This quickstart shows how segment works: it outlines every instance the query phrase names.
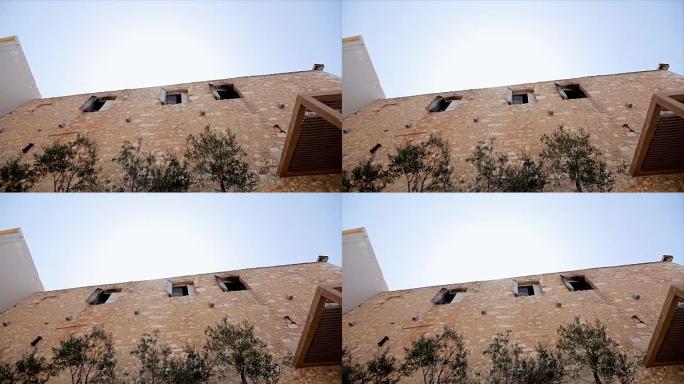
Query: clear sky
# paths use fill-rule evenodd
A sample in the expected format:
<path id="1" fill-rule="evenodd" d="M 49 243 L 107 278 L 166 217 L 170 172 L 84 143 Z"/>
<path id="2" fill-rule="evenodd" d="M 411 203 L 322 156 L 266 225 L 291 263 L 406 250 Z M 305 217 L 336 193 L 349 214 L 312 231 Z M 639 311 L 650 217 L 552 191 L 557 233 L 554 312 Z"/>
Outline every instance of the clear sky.
<path id="1" fill-rule="evenodd" d="M 342 221 L 344 229 L 365 226 L 387 283 L 392 290 L 452 283 L 494 279 L 595 267 L 657 261 L 665 254 L 673 255 L 675 262 L 684 266 L 684 194 L 648 193 L 633 194 L 617 193 L 595 194 L 453 194 L 344 194 L 342 198 Z"/>
<path id="2" fill-rule="evenodd" d="M 0 199 L 0 229 L 21 227 L 43 283 L 47 290 L 238 269 L 315 261 L 319 254 L 330 255 L 330 263 L 340 266 L 340 197 L 336 194 L 272 194 L 250 193 L 241 194 L 1 194 Z"/>
<path id="3" fill-rule="evenodd" d="M 314 63 L 324 63 L 326 71 L 339 76 L 341 72 L 341 6 L 339 1 L 275 1 L 263 2 L 218 1 L 202 2 L 122 1 L 76 1 L 72 2 L 10 1 L 0 1 L 0 36 L 18 35 L 33 74 L 43 97 L 142 87 L 252 75 L 305 70 L 311 69 Z"/>
<path id="4" fill-rule="evenodd" d="M 684 75 L 684 0 L 663 1 L 571 1 L 517 2 L 413 1 L 343 2 L 343 36 L 362 35 L 387 98 L 452 90 L 479 88 L 584 76 L 656 69 L 659 63 L 669 63 L 671 71 Z"/>

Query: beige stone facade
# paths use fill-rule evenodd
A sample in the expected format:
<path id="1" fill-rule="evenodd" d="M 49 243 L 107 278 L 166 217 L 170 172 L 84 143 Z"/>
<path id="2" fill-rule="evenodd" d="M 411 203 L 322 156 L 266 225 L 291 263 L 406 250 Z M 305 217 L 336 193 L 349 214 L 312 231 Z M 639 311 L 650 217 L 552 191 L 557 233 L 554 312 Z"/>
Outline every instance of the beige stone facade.
<path id="1" fill-rule="evenodd" d="M 161 87 L 154 87 L 68 96 L 33 100 L 0 118 L 0 128 L 5 129 L 0 135 L 0 163 L 17 156 L 31 142 L 35 146 L 22 157 L 28 160 L 43 147 L 57 140 L 71 140 L 79 134 L 86 134 L 97 142 L 100 153 L 100 161 L 105 179 L 120 180 L 120 168 L 110 160 L 118 154 L 123 140 L 134 141 L 143 138 L 143 149 L 155 152 L 173 151 L 182 156 L 188 134 L 196 134 L 208 127 L 220 131 L 229 129 L 237 135 L 238 141 L 247 154 L 247 160 L 254 171 L 270 168 L 260 178 L 257 191 L 339 191 L 340 175 L 332 175 L 280 178 L 276 173 L 297 94 L 322 91 L 341 91 L 341 79 L 320 70 L 307 71 L 235 78 L 164 86 L 168 90 L 187 90 L 189 103 L 163 106 L 160 101 Z M 210 91 L 208 83 L 232 83 L 243 98 L 217 101 Z M 100 96 L 117 96 L 107 111 L 83 112 L 79 109 L 91 95 Z M 33 187 L 35 191 L 52 191 L 51 183 L 47 179 Z M 212 186 L 197 188 L 208 191 L 214 190 Z"/>
<path id="2" fill-rule="evenodd" d="M 514 278 L 519 282 L 538 282 L 542 291 L 541 295 L 517 297 L 512 292 L 512 279 L 471 282 L 380 293 L 344 315 L 343 334 L 344 346 L 349 348 L 354 360 L 365 361 L 386 349 L 398 357 L 403 357 L 404 349 L 422 334 L 433 334 L 448 326 L 463 333 L 468 351 L 471 374 L 488 370 L 488 360 L 482 353 L 497 332 L 511 331 L 511 340 L 520 344 L 529 353 L 539 341 L 548 345 L 554 344 L 557 327 L 572 320 L 578 314 L 584 321 L 598 319 L 607 325 L 609 335 L 619 342 L 629 356 L 640 356 L 645 353 L 662 309 L 668 290 L 672 284 L 684 282 L 684 267 L 671 262 L 658 262 L 566 272 L 554 273 Z M 680 366 L 640 368 L 636 383 L 684 383 L 684 367 Z M 466 288 L 466 293 L 458 303 L 436 305 L 431 301 L 441 288 Z M 569 291 L 560 279 L 560 275 L 582 274 L 596 289 L 582 291 Z M 421 383 L 416 376 L 401 383 Z M 386 335 L 390 338 L 381 348 L 378 344 Z"/>
<path id="3" fill-rule="evenodd" d="M 492 137 L 496 139 L 497 148 L 514 158 L 522 149 L 536 156 L 539 152 L 541 134 L 549 134 L 560 126 L 570 129 L 582 128 L 591 134 L 591 141 L 602 150 L 609 167 L 613 172 L 626 165 L 626 172 L 618 174 L 614 191 L 684 191 L 684 174 L 632 177 L 628 172 L 647 113 L 652 94 L 659 92 L 684 90 L 684 76 L 663 70 L 578 78 L 555 81 L 562 84 L 577 83 L 588 93 L 588 98 L 563 100 L 557 91 L 553 81 L 514 85 L 509 86 L 513 91 L 533 89 L 537 102 L 510 106 L 506 100 L 507 87 L 466 90 L 379 100 L 372 103 L 344 120 L 343 151 L 343 168 L 348 171 L 371 155 L 370 150 L 377 144 L 382 145 L 373 155 L 378 162 L 386 164 L 388 155 L 395 153 L 397 147 L 411 141 L 421 142 L 434 132 L 449 140 L 457 180 L 472 181 L 474 168 L 465 161 L 479 141 Z M 425 109 L 438 95 L 463 97 L 452 110 L 441 112 L 429 112 Z M 404 181 L 398 181 L 386 191 L 405 191 Z M 547 185 L 547 190 L 573 190 L 571 185 Z"/>
<path id="4" fill-rule="evenodd" d="M 159 329 L 161 341 L 170 344 L 175 351 L 180 351 L 188 342 L 200 349 L 205 341 L 204 331 L 207 326 L 216 325 L 225 315 L 232 321 L 249 320 L 255 327 L 255 334 L 265 342 L 275 361 L 283 364 L 282 383 L 334 383 L 340 381 L 339 367 L 330 366 L 294 369 L 289 362 L 294 355 L 318 284 L 339 284 L 341 280 L 341 268 L 324 262 L 317 262 L 223 272 L 219 274 L 238 275 L 250 289 L 241 291 L 225 292 L 219 287 L 213 273 L 171 278 L 171 281 L 193 282 L 196 292 L 195 296 L 169 297 L 165 290 L 166 279 L 162 279 L 105 285 L 99 288 L 120 288 L 121 292 L 116 301 L 98 305 L 90 305 L 85 301 L 98 286 L 76 288 L 37 293 L 0 314 L 0 321 L 9 325 L 0 327 L 0 360 L 13 361 L 34 349 L 29 344 L 40 335 L 42 339 L 35 347 L 38 354 L 49 354 L 52 347 L 71 334 L 85 332 L 97 324 L 112 333 L 118 361 L 117 370 L 137 372 L 137 361 L 129 354 L 144 333 Z M 65 377 L 50 382 L 60 383 L 69 381 Z M 69 316 L 74 317 L 69 321 L 65 319 Z M 208 303 L 214 303 L 213 309 Z"/>

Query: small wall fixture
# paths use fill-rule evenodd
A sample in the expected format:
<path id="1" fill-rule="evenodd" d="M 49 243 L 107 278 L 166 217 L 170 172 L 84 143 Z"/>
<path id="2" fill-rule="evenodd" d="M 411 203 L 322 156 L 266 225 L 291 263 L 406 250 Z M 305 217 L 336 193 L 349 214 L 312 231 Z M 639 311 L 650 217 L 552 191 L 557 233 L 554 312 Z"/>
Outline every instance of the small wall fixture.
<path id="1" fill-rule="evenodd" d="M 215 306 L 214 302 L 209 302 L 208 304 L 209 308 L 214 308 Z"/>
<path id="2" fill-rule="evenodd" d="M 200 116 L 206 116 L 206 111 L 202 110 L 200 112 Z"/>
<path id="3" fill-rule="evenodd" d="M 473 118 L 473 122 L 476 123 L 480 122 L 479 121 L 479 119 L 480 118 L 477 117 Z"/>
<path id="4" fill-rule="evenodd" d="M 59 129 L 60 128 L 64 128 L 66 127 L 66 123 L 64 122 L 62 122 L 58 124 Z"/>
<path id="5" fill-rule="evenodd" d="M 125 119 L 126 124 L 127 123 L 131 123 L 132 122 L 132 118 L 128 117 Z"/>
<path id="6" fill-rule="evenodd" d="M 632 297 L 635 300 L 639 300 L 640 298 L 640 294 L 638 293 L 634 293 L 633 292 Z"/>
<path id="7" fill-rule="evenodd" d="M 661 261 L 662 262 L 672 262 L 673 260 L 673 256 L 671 255 L 663 255 Z"/>
<path id="8" fill-rule="evenodd" d="M 317 262 L 327 262 L 329 258 L 329 256 L 325 255 L 319 255 L 317 258 Z"/>
<path id="9" fill-rule="evenodd" d="M 380 347 L 384 345 L 389 339 L 389 337 L 388 336 L 384 336 L 378 343 L 378 347 L 379 345 Z"/>
<path id="10" fill-rule="evenodd" d="M 140 311 L 139 313 L 139 310 L 134 310 L 134 315 L 137 315 L 135 316 L 139 315 Z"/>
<path id="11" fill-rule="evenodd" d="M 562 303 L 561 302 L 557 302 L 556 301 L 555 306 L 558 308 L 562 307 Z"/>
<path id="12" fill-rule="evenodd" d="M 9 321 L 5 321 L 2 323 L 4 327 L 6 327 L 10 325 L 12 323 Z"/>
<path id="13" fill-rule="evenodd" d="M 283 103 L 277 103 L 278 110 L 279 109 L 283 109 L 285 108 L 285 104 Z"/>
<path id="14" fill-rule="evenodd" d="M 353 321 L 348 322 L 348 326 L 352 327 L 356 325 L 356 321 L 355 320 L 351 320 Z"/>
<path id="15" fill-rule="evenodd" d="M 293 300 L 294 296 L 295 295 L 289 294 L 287 294 L 286 297 L 286 299 L 290 301 Z"/>
<path id="16" fill-rule="evenodd" d="M 405 124 L 405 128 L 412 128 L 413 124 L 410 122 L 408 122 Z"/>
<path id="17" fill-rule="evenodd" d="M 415 321 L 419 320 L 420 316 L 418 314 L 414 314 L 416 315 L 413 315 L 411 319 L 413 320 L 411 321 Z"/>
<path id="18" fill-rule="evenodd" d="M 69 314 L 69 315 L 65 317 L 66 321 L 70 321 L 74 319 L 72 318 L 74 318 L 72 314 Z"/>
<path id="19" fill-rule="evenodd" d="M 487 311 L 486 313 L 486 309 L 482 308 L 480 311 L 481 315 L 486 315 Z"/>
<path id="20" fill-rule="evenodd" d="M 554 115 L 554 110 L 550 109 L 547 111 L 548 116 L 549 115 L 550 116 Z"/>
<path id="21" fill-rule="evenodd" d="M 632 108 L 633 106 L 633 104 L 628 102 L 626 102 L 625 105 L 626 108 Z"/>

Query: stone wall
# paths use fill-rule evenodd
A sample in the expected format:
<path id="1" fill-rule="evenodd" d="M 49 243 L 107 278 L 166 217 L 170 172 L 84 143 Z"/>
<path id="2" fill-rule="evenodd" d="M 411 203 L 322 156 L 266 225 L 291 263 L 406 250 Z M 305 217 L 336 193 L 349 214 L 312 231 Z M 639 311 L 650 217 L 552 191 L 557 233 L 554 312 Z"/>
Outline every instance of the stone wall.
<path id="1" fill-rule="evenodd" d="M 505 86 L 493 88 L 469 90 L 378 100 L 344 120 L 343 151 L 343 168 L 348 171 L 370 156 L 370 150 L 377 144 L 382 144 L 373 157 L 381 163 L 386 163 L 388 154 L 394 154 L 397 147 L 411 141 L 420 142 L 433 133 L 449 140 L 457 180 L 463 179 L 467 184 L 474 179 L 473 167 L 465 161 L 479 141 L 494 137 L 499 150 L 514 158 L 522 149 L 535 156 L 539 153 L 541 136 L 552 132 L 562 125 L 569 129 L 582 128 L 591 134 L 591 141 L 603 151 L 610 170 L 615 171 L 623 164 L 627 166 L 627 172 L 618 175 L 614 191 L 684 191 L 684 174 L 633 178 L 628 171 L 646 116 L 652 94 L 665 91 L 683 91 L 684 77 L 668 71 L 641 72 L 579 78 L 561 82 L 578 82 L 590 97 L 583 99 L 563 100 L 557 92 L 553 81 L 515 85 L 511 89 L 534 89 L 537 102 L 519 105 L 507 105 Z M 429 113 L 425 108 L 439 95 L 445 96 L 458 95 L 463 98 L 453 110 Z M 389 187 L 387 191 L 405 191 L 405 183 L 400 180 Z M 573 190 L 571 185 L 554 186 L 549 184 L 548 190 Z M 626 103 L 631 103 L 633 107 L 627 108 Z"/>
<path id="2" fill-rule="evenodd" d="M 391 354 L 403 359 L 404 349 L 422 334 L 435 334 L 447 326 L 463 333 L 469 356 L 471 374 L 488 372 L 490 360 L 482 354 L 496 333 L 511 330 L 511 340 L 520 344 L 527 353 L 533 351 L 538 342 L 551 345 L 555 342 L 557 327 L 572 321 L 577 314 L 584 320 L 598 319 L 607 325 L 609 335 L 617 341 L 630 356 L 642 356 L 645 352 L 657 322 L 670 285 L 684 281 L 684 267 L 670 262 L 642 264 L 574 271 L 585 276 L 597 289 L 584 291 L 569 291 L 563 284 L 559 276 L 563 272 L 515 278 L 519 281 L 539 281 L 543 294 L 517 298 L 512 292 L 512 279 L 493 280 L 386 292 L 380 293 L 343 316 L 343 341 L 355 360 L 366 361 L 387 348 Z M 680 366 L 640 369 L 636 383 L 684 383 L 684 369 Z M 436 305 L 431 301 L 442 287 L 450 288 L 466 288 L 467 292 L 459 303 Z M 390 339 L 380 348 L 377 343 L 386 335 Z M 423 383 L 415 377 L 401 383 Z M 641 297 L 637 301 L 631 296 L 637 292 Z M 417 314 L 418 320 L 412 319 Z"/>
<path id="3" fill-rule="evenodd" d="M 172 281 L 193 281 L 197 292 L 196 296 L 168 297 L 165 291 L 166 279 L 131 282 L 99 286 L 103 288 L 120 288 L 122 292 L 115 302 L 89 306 L 85 301 L 97 286 L 85 287 L 37 293 L 1 314 L 0 321 L 11 323 L 0 328 L 0 360 L 7 362 L 14 361 L 32 350 L 30 343 L 39 335 L 42 339 L 35 348 L 38 354 L 44 355 L 70 334 L 88 332 L 94 325 L 99 325 L 112 334 L 117 355 L 119 372 L 137 372 L 137 361 L 130 354 L 143 333 L 159 329 L 161 341 L 170 344 L 174 351 L 181 351 L 187 342 L 201 349 L 205 339 L 204 329 L 217 323 L 225 316 L 232 321 L 249 320 L 255 327 L 255 334 L 265 342 L 275 361 L 280 363 L 294 356 L 317 286 L 321 284 L 341 282 L 341 269 L 331 264 L 320 262 L 233 271 L 251 288 L 243 291 L 223 292 L 217 284 L 213 274 L 208 274 L 171 278 Z M 282 383 L 327 383 L 340 382 L 339 367 L 321 367 L 294 369 L 291 365 L 283 367 Z M 66 375 L 50 382 L 67 383 Z M 288 293 L 294 295 L 293 300 L 287 300 Z M 72 321 L 65 320 L 68 315 L 73 315 Z M 294 324 L 284 317 L 291 318 Z M 214 307 L 208 305 L 213 301 Z"/>
<path id="4" fill-rule="evenodd" d="M 120 167 L 110 160 L 118 154 L 123 140 L 134 141 L 142 137 L 144 149 L 155 152 L 172 151 L 182 156 L 188 134 L 198 134 L 207 126 L 218 131 L 229 129 L 237 135 L 238 141 L 247 154 L 247 160 L 255 172 L 269 165 L 267 173 L 260 176 L 258 191 L 339 191 L 340 175 L 330 175 L 284 178 L 278 178 L 277 169 L 297 94 L 328 90 L 340 92 L 342 79 L 318 70 L 220 80 L 216 82 L 232 83 L 243 97 L 239 99 L 215 100 L 209 88 L 208 81 L 164 86 L 167 89 L 188 89 L 189 104 L 163 105 L 159 101 L 161 87 L 134 89 L 33 100 L 0 118 L 0 128 L 5 129 L 0 135 L 0 163 L 17 156 L 31 142 L 35 146 L 22 157 L 28 161 L 45 146 L 56 140 L 71 140 L 79 134 L 86 134 L 97 141 L 104 177 L 116 181 L 120 180 Z M 107 111 L 83 112 L 79 109 L 91 95 L 102 96 L 116 96 L 112 106 Z M 47 178 L 34 187 L 34 191 L 52 191 L 52 185 Z M 207 191 L 215 190 L 212 186 L 194 188 Z"/>

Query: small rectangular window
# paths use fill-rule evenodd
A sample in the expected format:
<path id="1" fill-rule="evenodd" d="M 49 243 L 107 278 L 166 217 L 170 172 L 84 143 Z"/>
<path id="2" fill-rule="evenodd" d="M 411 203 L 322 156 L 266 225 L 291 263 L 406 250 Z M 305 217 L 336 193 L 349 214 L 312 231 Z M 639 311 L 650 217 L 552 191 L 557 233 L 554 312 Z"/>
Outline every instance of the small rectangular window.
<path id="1" fill-rule="evenodd" d="M 240 291 L 249 289 L 239 276 L 235 276 L 223 277 L 215 276 L 218 284 L 224 292 L 236 291 Z"/>
<path id="2" fill-rule="evenodd" d="M 166 98 L 166 104 L 171 105 L 177 104 L 181 104 L 182 102 L 182 98 L 180 93 L 167 93 Z"/>
<path id="3" fill-rule="evenodd" d="M 195 295 L 194 283 L 190 282 L 178 282 L 174 283 L 167 280 L 166 289 L 167 294 L 171 297 L 176 297 L 191 296 Z"/>
<path id="4" fill-rule="evenodd" d="M 110 96 L 100 97 L 92 96 L 79 108 L 84 112 L 95 112 L 107 110 L 111 106 L 111 102 L 116 99 L 116 96 Z"/>
<path id="5" fill-rule="evenodd" d="M 517 104 L 527 104 L 528 102 L 528 97 L 527 93 L 514 93 L 512 96 L 512 104 L 516 105 Z"/>
<path id="6" fill-rule="evenodd" d="M 572 291 L 576 291 L 593 290 L 594 288 L 592 284 L 582 275 L 574 276 L 569 277 L 561 276 L 562 281 L 568 290 Z"/>
<path id="7" fill-rule="evenodd" d="M 185 104 L 189 101 L 188 92 L 186 89 L 177 90 L 167 90 L 162 88 L 160 96 L 160 101 L 165 105 Z"/>
<path id="8" fill-rule="evenodd" d="M 565 100 L 572 99 L 576 99 L 587 98 L 588 96 L 580 86 L 579 84 L 574 84 L 560 85 L 556 82 L 555 86 L 561 97 Z"/>
<path id="9" fill-rule="evenodd" d="M 115 301 L 117 296 L 120 294 L 121 290 L 117 288 L 113 289 L 108 289 L 104 290 L 99 288 L 97 288 L 89 297 L 86 301 L 91 305 L 99 305 L 107 303 L 111 303 Z"/>
<path id="10" fill-rule="evenodd" d="M 437 295 L 433 298 L 433 302 L 438 305 L 449 304 L 454 304 L 460 302 L 466 293 L 467 289 L 463 288 L 451 289 L 448 290 L 444 288 L 439 291 Z"/>
<path id="11" fill-rule="evenodd" d="M 216 100 L 222 100 L 242 98 L 240 94 L 235 88 L 233 84 L 225 84 L 219 85 L 209 84 L 210 89 L 212 93 Z"/>
<path id="12" fill-rule="evenodd" d="M 437 96 L 428 106 L 426 109 L 430 112 L 438 112 L 449 111 L 455 108 L 458 103 L 462 98 L 461 96 L 451 96 L 447 97 Z"/>
<path id="13" fill-rule="evenodd" d="M 533 296 L 534 294 L 534 289 L 532 285 L 519 285 L 518 288 L 518 296 Z"/>

